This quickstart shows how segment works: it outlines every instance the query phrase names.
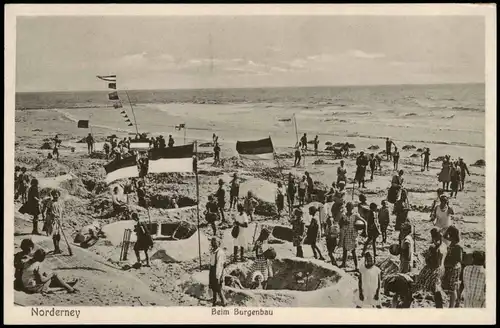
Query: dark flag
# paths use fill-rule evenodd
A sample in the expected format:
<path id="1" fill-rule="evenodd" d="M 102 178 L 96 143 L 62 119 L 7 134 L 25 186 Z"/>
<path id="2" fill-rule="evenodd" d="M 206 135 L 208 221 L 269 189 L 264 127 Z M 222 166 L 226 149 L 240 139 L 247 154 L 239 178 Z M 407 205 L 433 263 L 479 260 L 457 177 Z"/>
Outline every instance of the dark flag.
<path id="1" fill-rule="evenodd" d="M 118 160 L 114 160 L 104 166 L 106 172 L 106 176 L 105 180 L 108 184 L 116 180 L 126 178 L 130 178 L 139 177 L 139 172 L 135 156 L 130 156 L 123 159 Z"/>
<path id="2" fill-rule="evenodd" d="M 123 107 L 121 103 L 119 102 L 115 102 L 113 105 L 113 106 L 115 109 L 122 108 Z"/>
<path id="3" fill-rule="evenodd" d="M 98 74 L 97 78 L 98 78 L 105 81 L 110 82 L 116 82 L 116 75 L 99 76 Z"/>
<path id="4" fill-rule="evenodd" d="M 131 123 L 129 123 L 128 126 L 133 126 L 133 124 Z"/>
<path id="5" fill-rule="evenodd" d="M 157 173 L 180 172 L 194 172 L 194 144 L 189 144 L 187 145 L 173 147 L 152 149 L 150 154 L 149 167 L 149 173 Z"/>
<path id="6" fill-rule="evenodd" d="M 239 154 L 241 158 L 256 160 L 274 160 L 274 150 L 271 138 L 269 138 L 253 141 L 237 141 L 236 145 L 236 149 Z"/>
<path id="7" fill-rule="evenodd" d="M 108 88 L 111 89 L 115 89 L 116 91 L 116 83 L 108 83 Z"/>
<path id="8" fill-rule="evenodd" d="M 127 122 L 131 123 L 130 119 L 127 118 L 126 121 Z"/>
<path id="9" fill-rule="evenodd" d="M 77 127 L 80 128 L 87 128 L 85 129 L 89 128 L 89 120 L 79 120 L 77 124 Z"/>
<path id="10" fill-rule="evenodd" d="M 126 112 L 123 110 L 122 109 L 121 114 L 125 114 L 126 116 Z"/>
<path id="11" fill-rule="evenodd" d="M 119 100 L 119 97 L 117 92 L 115 90 L 114 92 L 110 92 L 108 95 L 109 100 Z"/>
<path id="12" fill-rule="evenodd" d="M 174 127 L 178 130 L 185 129 L 185 122 L 184 124 L 180 124 Z"/>

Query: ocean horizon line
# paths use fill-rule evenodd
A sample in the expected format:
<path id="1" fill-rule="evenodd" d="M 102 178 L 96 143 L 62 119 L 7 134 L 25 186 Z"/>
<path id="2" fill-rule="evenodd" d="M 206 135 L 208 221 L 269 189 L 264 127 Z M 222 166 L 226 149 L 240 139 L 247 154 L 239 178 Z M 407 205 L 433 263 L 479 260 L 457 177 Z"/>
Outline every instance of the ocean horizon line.
<path id="1" fill-rule="evenodd" d="M 138 91 L 188 91 L 211 90 L 245 90 L 268 89 L 281 89 L 314 88 L 353 88 L 376 87 L 385 87 L 408 86 L 414 87 L 415 86 L 439 86 L 462 85 L 485 85 L 485 82 L 449 82 L 445 83 L 415 83 L 393 84 L 376 84 L 336 85 L 323 85 L 289 86 L 273 86 L 251 87 L 218 87 L 196 88 L 162 88 L 140 89 L 120 89 L 117 91 L 129 91 L 133 92 Z M 108 92 L 108 90 L 98 89 L 100 90 L 92 90 L 56 90 L 34 91 L 16 91 L 15 94 L 51 93 L 76 93 L 99 92 Z"/>

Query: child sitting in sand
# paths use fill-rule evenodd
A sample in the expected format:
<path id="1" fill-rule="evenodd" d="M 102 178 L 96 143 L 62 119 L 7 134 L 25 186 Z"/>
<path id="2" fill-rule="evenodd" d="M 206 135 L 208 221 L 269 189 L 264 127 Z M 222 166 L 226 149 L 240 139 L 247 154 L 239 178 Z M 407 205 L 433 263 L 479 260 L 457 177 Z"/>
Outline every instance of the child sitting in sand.
<path id="1" fill-rule="evenodd" d="M 64 282 L 56 273 L 45 271 L 42 264 L 45 259 L 46 255 L 45 251 L 42 249 L 38 249 L 34 254 L 32 259 L 26 263 L 25 268 L 22 274 L 22 281 L 24 289 L 27 293 L 40 293 L 43 295 L 53 292 L 48 288 L 53 287 L 62 287 L 69 293 L 74 293 L 78 291 L 73 286 L 79 281 L 76 279 L 68 283 Z"/>

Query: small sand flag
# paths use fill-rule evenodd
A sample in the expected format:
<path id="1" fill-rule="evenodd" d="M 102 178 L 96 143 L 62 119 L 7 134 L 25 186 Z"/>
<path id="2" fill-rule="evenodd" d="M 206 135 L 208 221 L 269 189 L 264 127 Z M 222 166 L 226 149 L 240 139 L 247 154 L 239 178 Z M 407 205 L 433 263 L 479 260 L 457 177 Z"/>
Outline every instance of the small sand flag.
<path id="1" fill-rule="evenodd" d="M 254 160 L 274 160 L 274 150 L 271 138 L 269 138 L 253 141 L 237 141 L 236 145 L 236 149 L 240 156 L 242 158 Z"/>
<path id="2" fill-rule="evenodd" d="M 88 129 L 89 127 L 89 120 L 79 120 L 77 124 L 78 129 L 79 128 L 83 128 Z"/>
<path id="3" fill-rule="evenodd" d="M 178 130 L 185 129 L 186 124 L 184 123 L 182 124 L 180 124 L 174 127 L 176 128 L 174 129 Z"/>
<path id="4" fill-rule="evenodd" d="M 149 173 L 159 173 L 182 172 L 195 172 L 194 157 L 194 144 L 189 144 L 181 146 L 164 148 L 154 149 L 151 150 L 149 164 Z"/>
<path id="5" fill-rule="evenodd" d="M 104 166 L 106 172 L 106 176 L 105 180 L 108 184 L 116 180 L 126 178 L 135 178 L 139 177 L 139 172 L 136 160 L 136 156 L 130 156 L 123 159 L 118 160 L 114 160 Z"/>

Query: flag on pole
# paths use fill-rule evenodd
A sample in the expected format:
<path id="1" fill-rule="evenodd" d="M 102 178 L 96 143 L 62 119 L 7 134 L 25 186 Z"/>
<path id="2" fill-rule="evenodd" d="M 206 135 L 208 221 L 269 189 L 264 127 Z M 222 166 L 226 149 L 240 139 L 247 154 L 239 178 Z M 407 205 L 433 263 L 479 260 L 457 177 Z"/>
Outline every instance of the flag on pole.
<path id="1" fill-rule="evenodd" d="M 97 79 L 98 78 L 105 81 L 112 82 L 116 82 L 116 75 L 112 75 L 102 76 L 97 75 Z"/>
<path id="2" fill-rule="evenodd" d="M 115 90 L 114 92 L 110 92 L 108 95 L 109 100 L 119 100 L 119 97 L 117 92 Z"/>
<path id="3" fill-rule="evenodd" d="M 118 179 L 139 177 L 139 172 L 135 156 L 131 156 L 118 160 L 114 160 L 104 166 L 106 172 L 106 176 L 105 180 L 108 184 Z"/>
<path id="4" fill-rule="evenodd" d="M 133 124 L 131 123 L 129 123 L 128 126 L 133 126 Z"/>
<path id="5" fill-rule="evenodd" d="M 241 158 L 256 160 L 274 160 L 274 150 L 271 138 L 269 138 L 253 141 L 237 141 L 236 145 L 236 149 L 239 154 Z"/>
<path id="6" fill-rule="evenodd" d="M 123 108 L 122 104 L 120 103 L 122 102 L 115 102 L 114 104 L 113 102 L 113 107 L 116 109 Z"/>
<path id="7" fill-rule="evenodd" d="M 108 83 L 108 88 L 113 89 L 117 90 L 116 89 L 116 82 L 112 82 L 114 83 Z"/>
<path id="8" fill-rule="evenodd" d="M 77 124 L 77 127 L 80 128 L 85 128 L 85 129 L 89 128 L 89 120 L 79 120 Z"/>
<path id="9" fill-rule="evenodd" d="M 193 158 L 194 152 L 194 144 L 189 144 L 181 146 L 164 148 L 154 149 L 151 150 L 149 164 L 149 173 L 158 173 L 181 172 L 194 172 L 194 162 Z"/>
<path id="10" fill-rule="evenodd" d="M 178 130 L 185 129 L 185 123 L 181 124 L 178 125 L 174 127 L 176 128 L 174 129 Z"/>

